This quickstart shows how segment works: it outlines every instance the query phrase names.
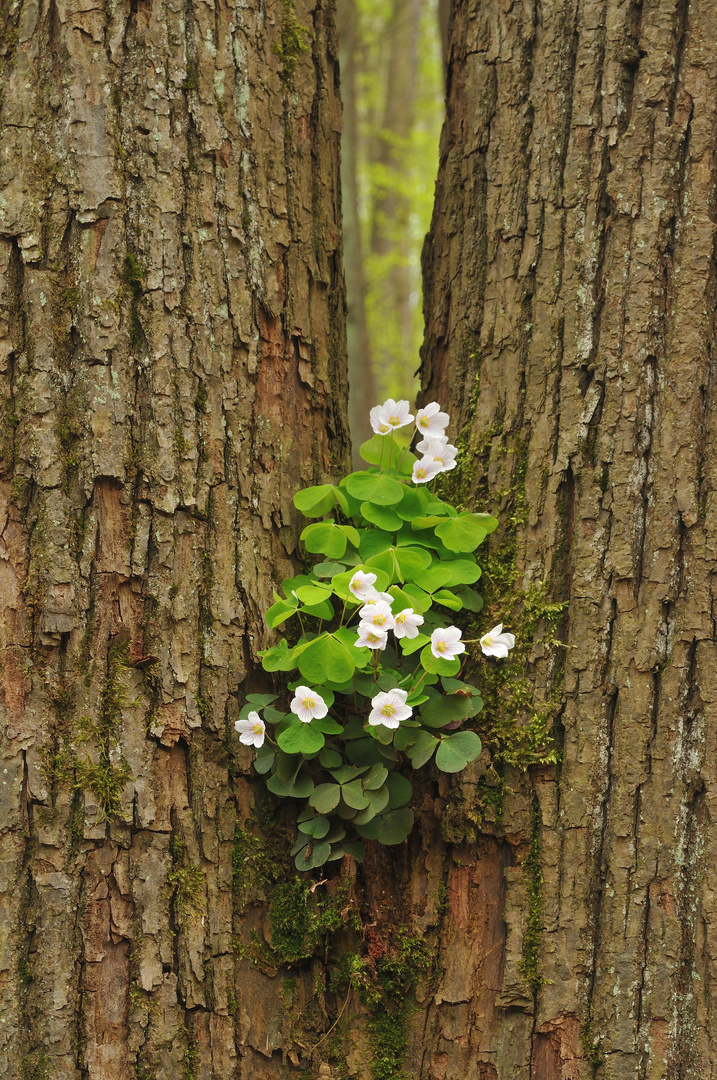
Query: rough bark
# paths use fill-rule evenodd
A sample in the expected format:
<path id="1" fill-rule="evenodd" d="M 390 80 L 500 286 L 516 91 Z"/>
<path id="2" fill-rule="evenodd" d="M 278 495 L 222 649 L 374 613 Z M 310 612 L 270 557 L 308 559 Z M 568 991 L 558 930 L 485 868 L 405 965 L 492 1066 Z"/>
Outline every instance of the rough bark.
<path id="1" fill-rule="evenodd" d="M 235 829 L 253 813 L 248 782 L 252 758 L 233 733 L 239 693 L 251 688 L 270 590 L 295 564 L 298 529 L 291 497 L 298 486 L 326 479 L 347 453 L 344 300 L 340 242 L 338 65 L 332 7 L 319 0 L 269 5 L 133 0 L 96 6 L 75 0 L 25 0 L 0 6 L 2 101 L 0 159 L 0 377 L 2 384 L 0 547 L 2 686 L 0 1076 L 9 1080 L 279 1076 L 281 1033 L 261 1020 L 275 989 L 235 947 L 244 929 L 232 890 Z"/>
<path id="2" fill-rule="evenodd" d="M 715 954 L 715 728 L 712 711 L 717 685 L 713 575 L 717 537 L 715 510 L 715 210 L 717 131 L 717 8 L 707 0 L 658 0 L 651 4 L 559 0 L 553 4 L 465 0 L 453 14 L 448 96 L 435 215 L 424 253 L 427 337 L 423 355 L 423 398 L 440 400 L 456 418 L 475 468 L 462 470 L 465 499 L 486 495 L 506 526 L 499 544 L 517 527 L 513 608 L 492 562 L 485 624 L 519 617 L 520 600 L 545 581 L 548 598 L 568 602 L 561 631 L 566 648 L 547 648 L 539 625 L 526 666 L 535 705 L 557 699 L 561 709 L 555 730 L 561 767 L 508 777 L 514 796 L 494 828 L 484 825 L 467 928 L 473 956 L 453 1010 L 437 1018 L 440 1055 L 420 1076 L 600 1080 L 713 1077 L 717 1074 L 712 985 Z"/>

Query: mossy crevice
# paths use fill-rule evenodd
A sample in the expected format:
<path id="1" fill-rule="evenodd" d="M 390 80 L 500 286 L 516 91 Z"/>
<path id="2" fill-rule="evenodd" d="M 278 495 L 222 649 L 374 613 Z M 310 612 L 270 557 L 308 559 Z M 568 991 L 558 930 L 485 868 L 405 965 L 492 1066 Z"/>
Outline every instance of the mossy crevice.
<path id="1" fill-rule="evenodd" d="M 302 54 L 309 52 L 310 46 L 304 38 L 312 39 L 313 33 L 309 28 L 298 23 L 296 16 L 295 0 L 283 0 L 282 7 L 282 15 L 280 39 L 272 45 L 272 50 L 280 59 L 282 66 L 281 79 L 286 82 L 290 81 L 295 71 L 298 60 Z"/>
<path id="2" fill-rule="evenodd" d="M 97 820 L 103 821 L 119 813 L 123 789 L 132 776 L 129 765 L 117 750 L 117 733 L 123 707 L 126 703 L 126 694 L 121 677 L 123 670 L 129 665 L 127 644 L 114 644 L 108 650 L 107 672 L 101 691 L 98 715 L 96 719 L 86 716 L 81 717 L 79 724 L 79 741 L 95 740 L 98 753 L 97 760 L 76 760 L 75 786 L 78 790 L 91 790 L 97 803 Z"/>

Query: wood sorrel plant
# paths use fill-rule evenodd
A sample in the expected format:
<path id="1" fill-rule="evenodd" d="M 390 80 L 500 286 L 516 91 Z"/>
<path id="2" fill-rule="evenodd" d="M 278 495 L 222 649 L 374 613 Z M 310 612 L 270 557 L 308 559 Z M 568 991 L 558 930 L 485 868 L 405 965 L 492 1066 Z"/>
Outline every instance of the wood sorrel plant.
<path id="1" fill-rule="evenodd" d="M 459 679 L 466 647 L 446 611 L 481 611 L 482 599 L 472 587 L 482 573 L 472 552 L 498 524 L 491 515 L 458 511 L 435 495 L 428 486 L 434 477 L 455 466 L 456 450 L 444 434 L 449 418 L 435 402 L 418 411 L 415 424 L 423 439 L 415 446 L 422 459 L 410 452 L 414 420 L 407 402 L 390 400 L 370 411 L 374 436 L 359 450 L 369 469 L 348 475 L 338 483 L 307 488 L 295 494 L 294 504 L 307 518 L 318 519 L 300 534 L 308 553 L 325 556 L 310 572 L 285 580 L 265 618 L 271 629 L 296 619 L 295 633 L 259 655 L 267 672 L 299 672 L 288 684 L 290 692 L 277 706 L 277 695 L 250 694 L 236 725 L 243 743 L 257 747 L 255 766 L 272 793 L 304 802 L 298 816 L 298 838 L 292 850 L 298 870 L 306 871 L 348 854 L 361 861 L 365 853 L 364 839 L 388 845 L 401 843 L 413 829 L 412 784 L 401 770 L 422 768 L 433 758 L 440 771 L 458 773 L 482 751 L 478 734 L 461 726 L 483 707 L 479 690 Z M 515 640 L 498 626 L 479 640 L 485 655 L 507 656 Z"/>

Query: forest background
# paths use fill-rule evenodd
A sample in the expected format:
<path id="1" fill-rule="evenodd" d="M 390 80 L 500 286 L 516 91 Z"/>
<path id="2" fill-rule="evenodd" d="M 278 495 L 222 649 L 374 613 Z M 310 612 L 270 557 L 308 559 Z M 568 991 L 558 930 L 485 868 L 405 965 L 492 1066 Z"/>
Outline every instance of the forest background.
<path id="1" fill-rule="evenodd" d="M 390 396 L 414 401 L 419 388 L 417 374 L 419 350 L 423 339 L 420 252 L 432 215 L 440 132 L 444 114 L 444 64 L 447 11 L 435 0 L 339 0 L 338 15 L 344 120 L 342 139 L 342 183 L 345 267 L 348 305 L 347 328 L 350 392 L 349 414 L 355 449 L 371 434 L 367 416 L 371 405 Z"/>

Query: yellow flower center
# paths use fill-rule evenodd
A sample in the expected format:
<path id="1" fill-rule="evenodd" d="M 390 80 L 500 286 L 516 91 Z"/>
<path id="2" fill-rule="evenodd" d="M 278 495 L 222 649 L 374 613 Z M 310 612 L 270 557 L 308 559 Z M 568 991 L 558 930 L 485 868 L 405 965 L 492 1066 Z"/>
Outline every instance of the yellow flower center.
<path id="1" fill-rule="evenodd" d="M 393 425 L 397 425 L 400 424 L 400 418 L 396 416 L 389 418 L 389 424 Z"/>
<path id="2" fill-rule="evenodd" d="M 373 621 L 374 625 L 381 626 L 386 622 L 385 616 L 378 614 L 373 617 Z"/>
<path id="3" fill-rule="evenodd" d="M 385 433 L 389 431 L 390 429 L 389 425 L 382 423 L 379 425 L 379 429 L 381 433 Z"/>
<path id="4" fill-rule="evenodd" d="M 420 418 L 419 422 L 420 426 L 425 428 L 429 426 L 430 424 L 430 419 L 426 416 L 424 416 Z"/>
<path id="5" fill-rule="evenodd" d="M 445 642 L 438 642 L 436 645 L 437 650 L 441 653 L 445 651 L 447 646 Z"/>
<path id="6" fill-rule="evenodd" d="M 361 582 L 359 578 L 352 579 L 352 581 L 350 586 L 352 590 L 357 591 L 361 586 Z"/>
<path id="7" fill-rule="evenodd" d="M 481 645 L 488 647 L 493 647 L 493 640 L 489 635 L 485 635 L 481 641 Z"/>
<path id="8" fill-rule="evenodd" d="M 255 723 L 252 728 L 252 733 L 258 735 L 263 733 L 263 727 L 260 723 Z"/>
<path id="9" fill-rule="evenodd" d="M 372 643 L 377 642 L 381 639 L 380 638 L 379 635 L 374 634 L 370 632 L 369 632 L 367 636 L 367 640 Z"/>
<path id="10" fill-rule="evenodd" d="M 381 713 L 383 716 L 390 717 L 395 714 L 395 707 L 389 704 L 385 704 L 381 709 Z"/>
<path id="11" fill-rule="evenodd" d="M 422 478 L 426 476 L 428 472 L 424 469 L 420 468 L 416 470 L 416 474 L 418 478 Z"/>
<path id="12" fill-rule="evenodd" d="M 312 710 L 315 706 L 315 700 L 311 698 L 307 697 L 308 698 L 304 698 L 302 703 L 304 708 Z"/>
<path id="13" fill-rule="evenodd" d="M 395 617 L 395 622 L 399 624 L 403 624 L 406 620 L 406 615 L 404 614 L 400 614 Z"/>

